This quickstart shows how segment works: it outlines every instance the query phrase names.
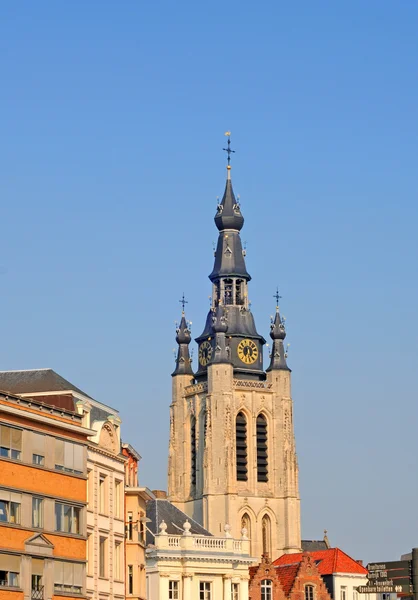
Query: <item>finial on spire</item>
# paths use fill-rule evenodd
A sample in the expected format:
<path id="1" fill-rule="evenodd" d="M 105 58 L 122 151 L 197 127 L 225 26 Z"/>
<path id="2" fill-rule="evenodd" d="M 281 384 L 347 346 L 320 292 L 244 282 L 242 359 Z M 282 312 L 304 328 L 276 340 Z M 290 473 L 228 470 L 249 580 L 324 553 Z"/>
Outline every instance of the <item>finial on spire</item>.
<path id="1" fill-rule="evenodd" d="M 278 287 L 276 288 L 276 292 L 273 296 L 276 300 L 276 310 L 280 309 L 279 308 L 279 301 L 282 297 L 279 293 Z"/>
<path id="2" fill-rule="evenodd" d="M 182 299 L 178 301 L 182 304 L 182 314 L 184 314 L 185 310 L 185 304 L 189 303 L 188 302 L 185 298 L 185 296 L 183 292 Z"/>
<path id="3" fill-rule="evenodd" d="M 235 153 L 235 151 L 231 149 L 230 145 L 231 143 L 230 139 L 231 133 L 232 132 L 228 131 L 224 133 L 226 134 L 224 135 L 228 137 L 227 144 L 227 148 L 223 148 L 223 150 L 227 152 L 228 156 L 227 161 L 228 179 L 230 179 L 230 173 L 231 167 L 230 165 L 231 153 Z"/>

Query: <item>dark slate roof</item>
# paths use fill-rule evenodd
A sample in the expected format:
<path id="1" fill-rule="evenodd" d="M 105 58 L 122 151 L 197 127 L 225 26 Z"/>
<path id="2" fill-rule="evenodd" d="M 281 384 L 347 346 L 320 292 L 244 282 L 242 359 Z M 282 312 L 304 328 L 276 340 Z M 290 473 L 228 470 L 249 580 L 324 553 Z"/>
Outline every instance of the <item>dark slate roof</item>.
<path id="1" fill-rule="evenodd" d="M 230 305 L 225 307 L 226 312 L 228 329 L 227 330 L 227 335 L 238 335 L 244 337 L 256 338 L 262 340 L 262 343 L 265 343 L 264 338 L 258 334 L 252 312 L 236 305 Z M 195 340 L 197 342 L 208 337 L 209 336 L 214 337 L 215 333 L 213 326 L 213 313 L 211 309 L 208 313 L 204 330 L 202 334 Z"/>
<path id="2" fill-rule="evenodd" d="M 242 228 L 244 223 L 244 219 L 241 213 L 239 204 L 236 200 L 233 190 L 230 176 L 229 174 L 227 179 L 224 194 L 222 200 L 218 207 L 217 213 L 214 220 L 219 231 L 222 231 L 226 229 L 240 231 Z"/>
<path id="3" fill-rule="evenodd" d="M 325 540 L 302 540 L 301 544 L 303 552 L 310 552 L 317 551 L 326 550 L 329 548 Z"/>
<path id="4" fill-rule="evenodd" d="M 90 396 L 59 375 L 53 369 L 35 369 L 33 370 L 11 371 L 0 371 L 0 390 L 16 394 L 38 393 L 43 392 L 64 391 L 71 390 L 90 398 Z"/>
<path id="5" fill-rule="evenodd" d="M 190 533 L 200 535 L 212 537 L 212 534 L 166 499 L 155 499 L 147 502 L 146 509 L 146 517 L 151 520 L 147 524 L 147 529 L 146 544 L 154 544 L 154 534 L 159 534 L 159 527 L 163 519 L 167 525 L 167 535 L 181 535 L 183 532 L 183 525 L 187 520 L 191 525 Z"/>
<path id="6" fill-rule="evenodd" d="M 212 282 L 221 277 L 240 277 L 249 281 L 251 278 L 246 268 L 240 235 L 238 231 L 225 230 L 219 233 L 213 270 L 209 277 Z"/>

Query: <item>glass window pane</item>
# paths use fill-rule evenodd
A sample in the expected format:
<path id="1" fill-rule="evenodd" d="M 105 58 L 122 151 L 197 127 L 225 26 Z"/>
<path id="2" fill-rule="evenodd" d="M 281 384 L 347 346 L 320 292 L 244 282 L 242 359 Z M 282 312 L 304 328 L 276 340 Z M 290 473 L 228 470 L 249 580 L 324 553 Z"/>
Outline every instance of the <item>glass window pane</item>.
<path id="1" fill-rule="evenodd" d="M 63 531 L 63 527 L 62 514 L 63 505 L 59 503 L 55 502 L 55 530 L 58 531 Z"/>
<path id="2" fill-rule="evenodd" d="M 63 531 L 67 532 L 71 532 L 72 531 L 71 527 L 72 523 L 72 508 L 70 505 L 64 504 L 63 507 Z"/>
<path id="3" fill-rule="evenodd" d="M 6 501 L 0 500 L 0 522 L 7 522 L 8 520 L 8 504 L 10 504 Z"/>
<path id="4" fill-rule="evenodd" d="M 77 507 L 73 507 L 73 523 L 72 532 L 75 533 L 79 534 L 80 532 L 80 519 L 81 509 Z"/>
<path id="5" fill-rule="evenodd" d="M 9 522 L 11 523 L 20 524 L 20 504 L 14 502 L 10 502 L 10 517 Z"/>

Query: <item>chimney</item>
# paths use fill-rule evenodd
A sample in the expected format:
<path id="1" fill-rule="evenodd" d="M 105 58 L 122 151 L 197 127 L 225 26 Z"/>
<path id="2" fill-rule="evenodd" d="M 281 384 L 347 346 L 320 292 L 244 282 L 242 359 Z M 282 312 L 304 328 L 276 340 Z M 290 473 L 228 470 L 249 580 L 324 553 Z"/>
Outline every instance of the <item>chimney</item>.
<path id="1" fill-rule="evenodd" d="M 361 566 L 363 566 L 363 560 L 356 560 L 357 563 Z"/>
<path id="2" fill-rule="evenodd" d="M 163 490 L 153 490 L 153 493 L 156 499 L 167 499 L 167 492 Z"/>

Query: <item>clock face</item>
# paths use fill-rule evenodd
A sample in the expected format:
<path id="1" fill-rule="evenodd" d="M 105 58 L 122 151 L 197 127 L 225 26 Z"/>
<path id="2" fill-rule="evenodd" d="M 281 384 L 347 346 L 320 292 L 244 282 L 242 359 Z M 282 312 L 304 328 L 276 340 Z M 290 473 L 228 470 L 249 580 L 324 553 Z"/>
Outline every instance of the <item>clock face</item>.
<path id="1" fill-rule="evenodd" d="M 240 360 L 246 364 L 253 364 L 257 360 L 258 356 L 258 350 L 257 346 L 255 342 L 249 339 L 243 339 L 239 344 L 237 350 L 238 356 Z"/>
<path id="2" fill-rule="evenodd" d="M 199 347 L 199 361 L 202 366 L 206 366 L 211 359 L 212 355 L 212 347 L 209 341 L 203 341 Z"/>

